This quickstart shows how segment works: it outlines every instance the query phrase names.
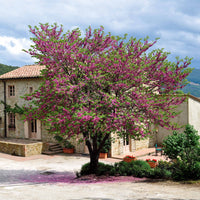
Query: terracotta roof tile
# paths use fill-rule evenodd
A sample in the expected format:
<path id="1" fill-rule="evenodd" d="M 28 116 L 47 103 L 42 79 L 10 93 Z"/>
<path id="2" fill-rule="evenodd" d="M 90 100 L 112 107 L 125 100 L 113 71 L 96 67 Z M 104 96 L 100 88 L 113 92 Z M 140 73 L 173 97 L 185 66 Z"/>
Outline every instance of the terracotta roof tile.
<path id="1" fill-rule="evenodd" d="M 0 76 L 0 79 L 12 79 L 21 78 L 25 78 L 40 77 L 41 76 L 41 72 L 40 71 L 46 67 L 43 65 L 26 65 L 24 66 L 19 68 L 4 74 Z"/>

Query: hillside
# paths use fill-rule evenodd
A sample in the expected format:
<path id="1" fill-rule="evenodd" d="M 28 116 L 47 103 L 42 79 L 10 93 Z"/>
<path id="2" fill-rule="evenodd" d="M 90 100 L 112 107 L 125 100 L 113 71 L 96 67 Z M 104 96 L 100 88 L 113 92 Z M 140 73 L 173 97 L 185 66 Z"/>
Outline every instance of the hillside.
<path id="1" fill-rule="evenodd" d="M 199 97 L 200 97 L 200 69 L 194 69 L 191 73 L 187 78 L 187 79 L 190 83 L 185 87 L 181 90 L 185 93 L 189 93 L 194 96 Z"/>
<path id="2" fill-rule="evenodd" d="M 0 64 L 0 75 L 1 75 L 10 71 L 14 70 L 18 68 L 17 66 L 13 66 L 2 64 Z"/>

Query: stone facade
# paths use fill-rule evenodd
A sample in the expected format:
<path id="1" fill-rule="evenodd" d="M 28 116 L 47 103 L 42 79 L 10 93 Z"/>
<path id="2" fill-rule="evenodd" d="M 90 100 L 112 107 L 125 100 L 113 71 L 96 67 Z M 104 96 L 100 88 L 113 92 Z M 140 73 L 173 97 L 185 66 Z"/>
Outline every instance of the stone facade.
<path id="1" fill-rule="evenodd" d="M 200 135 L 200 99 L 195 97 L 190 96 L 192 97 L 188 98 L 188 120 L 189 124 L 193 125 L 196 130 L 197 130 L 199 135 Z"/>
<path id="2" fill-rule="evenodd" d="M 20 114 L 15 114 L 15 127 L 9 126 L 10 121 L 11 117 L 6 114 L 6 122 L 5 124 L 4 109 L 4 105 L 0 103 L 0 137 L 17 138 L 24 138 L 37 141 L 41 141 L 47 144 L 48 143 L 57 142 L 53 139 L 54 135 L 49 133 L 46 128 L 39 119 L 34 122 L 35 126 L 37 126 L 37 131 L 34 132 L 31 130 L 33 126 L 33 122 L 29 121 L 23 121 Z M 32 92 L 37 89 L 42 81 L 42 78 L 38 76 L 34 77 L 8 78 L 8 76 L 4 76 L 4 80 L 1 76 L 0 81 L 0 101 L 4 101 L 6 93 L 6 103 L 14 108 L 15 102 L 20 106 L 24 105 L 28 105 L 29 102 L 20 97 Z M 127 143 L 121 138 L 117 137 L 117 135 L 113 133 L 112 137 L 116 139 L 111 145 L 111 156 L 123 154 L 144 148 L 152 147 L 156 144 L 162 144 L 163 139 L 168 135 L 172 133 L 172 131 L 169 131 L 158 126 L 156 133 L 151 133 L 150 137 L 146 139 L 142 140 L 136 140 L 128 138 Z M 200 133 L 200 125 L 199 121 L 200 115 L 200 100 L 197 98 L 189 95 L 188 100 L 177 107 L 177 111 L 182 111 L 180 115 L 172 120 L 180 125 L 184 125 L 190 123 Z M 70 141 L 75 145 L 76 153 L 88 153 L 87 147 L 86 147 L 84 142 L 78 142 L 80 138 L 74 138 Z M 19 144 L 17 148 L 13 143 L 12 147 L 18 152 L 18 154 L 22 155 L 23 148 L 27 148 L 26 152 L 29 152 L 29 149 L 37 148 L 36 149 L 31 151 L 36 153 L 40 151 L 40 146 L 32 148 L 34 147 L 29 148 L 29 146 L 24 147 L 20 147 Z M 10 95 L 10 93 L 13 89 L 14 85 L 14 95 Z M 2 143 L 2 148 L 5 149 L 6 145 Z M 4 128 L 6 123 L 6 129 Z M 29 155 L 32 153 L 26 153 Z M 43 144 L 43 149 L 45 148 Z"/>
<path id="3" fill-rule="evenodd" d="M 39 78 L 25 78 L 23 79 L 15 79 L 7 80 L 5 81 L 6 85 L 6 103 L 12 107 L 14 107 L 16 103 L 20 106 L 24 105 L 28 105 L 29 102 L 20 97 L 22 97 L 26 94 L 30 93 L 30 90 L 34 91 L 34 90 L 38 89 L 39 86 L 43 79 Z M 7 137 L 10 138 L 29 138 L 28 130 L 29 128 L 27 122 L 25 122 L 20 118 L 23 117 L 19 114 L 15 114 L 15 128 L 9 128 L 9 121 L 8 112 L 6 117 L 7 125 Z M 43 124 L 42 125 L 39 119 L 37 121 L 37 128 L 38 128 L 37 132 L 38 132 L 36 137 L 30 139 L 37 140 L 41 140 L 45 142 L 55 142 L 53 138 L 53 135 L 50 135 Z M 4 113 L 4 105 L 0 103 L 0 118 L 1 116 L 0 125 L 0 136 L 3 137 L 5 136 L 5 131 L 4 124 L 5 126 Z M 4 84 L 2 80 L 0 83 L 0 100 L 4 101 Z M 15 88 L 15 96 L 9 96 L 9 86 L 11 86 L 12 84 Z"/>
<path id="4" fill-rule="evenodd" d="M 30 126 L 29 122 L 25 121 L 25 122 L 20 118 L 23 117 L 19 114 L 15 114 L 15 127 L 10 128 L 9 125 L 9 117 L 7 112 L 6 117 L 6 132 L 5 134 L 5 130 L 4 105 L 0 103 L 0 137 L 3 138 L 7 135 L 7 138 L 26 139 L 36 140 L 44 142 L 44 144 L 53 143 L 51 142 L 56 142 L 54 138 L 54 135 L 49 133 L 46 127 L 41 123 L 39 119 L 38 119 L 36 123 L 37 125 L 37 132 L 35 136 L 31 138 L 30 130 Z M 4 81 L 0 81 L 0 101 L 4 101 L 4 96 L 6 93 L 6 103 L 12 107 L 14 107 L 16 103 L 20 106 L 27 105 L 28 105 L 29 101 L 26 101 L 22 98 L 21 97 L 37 89 L 42 81 L 42 78 L 38 78 L 34 77 L 32 78 L 31 78 L 8 79 Z M 71 141 L 74 145 L 77 153 L 84 153 L 87 151 L 83 142 L 82 143 L 76 142 L 79 140 L 77 139 L 72 139 Z M 24 147 L 20 146 L 21 145 L 16 146 L 12 144 L 12 148 L 14 148 L 14 151 L 18 152 L 17 154 L 23 155 L 25 154 L 20 152 L 22 152 Z M 15 90 L 15 95 L 10 97 L 9 92 L 9 88 L 10 86 L 14 86 Z M 30 150 L 29 146 L 26 146 L 26 151 L 29 152 Z M 9 146 L 9 150 L 5 150 L 8 152 L 12 152 L 11 151 Z M 6 90 L 4 93 L 4 83 L 5 85 Z M 44 145 L 43 150 L 46 150 L 45 145 Z M 5 145 L 3 145 L 4 147 L 5 149 Z M 26 153 L 29 154 L 31 153 Z"/>
<path id="5" fill-rule="evenodd" d="M 151 138 L 136 140 L 138 139 L 133 139 L 129 138 L 128 141 L 129 141 L 127 146 L 122 138 L 119 137 L 115 134 L 113 134 L 112 137 L 115 138 L 114 140 L 111 144 L 111 156 L 121 155 L 130 153 L 140 149 L 152 147 L 154 144 L 152 139 Z"/>
<path id="6" fill-rule="evenodd" d="M 178 113 L 180 111 L 182 112 L 171 121 L 174 122 L 180 125 L 181 126 L 183 126 L 183 128 L 176 130 L 181 133 L 182 132 L 185 130 L 184 126 L 187 124 L 193 125 L 196 130 L 197 130 L 199 135 L 200 135 L 200 125 L 199 121 L 200 117 L 200 99 L 189 94 L 187 100 L 178 106 L 177 109 Z M 166 130 L 165 128 L 159 127 L 158 128 L 158 132 L 155 137 L 155 143 L 158 143 L 156 144 L 161 145 L 163 141 L 168 135 L 172 135 L 173 131 L 171 130 Z"/>

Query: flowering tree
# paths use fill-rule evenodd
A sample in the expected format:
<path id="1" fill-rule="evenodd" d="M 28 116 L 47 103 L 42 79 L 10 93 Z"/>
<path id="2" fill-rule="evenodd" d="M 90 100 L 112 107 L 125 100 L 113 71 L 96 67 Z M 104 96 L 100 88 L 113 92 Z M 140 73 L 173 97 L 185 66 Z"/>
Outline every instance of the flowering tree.
<path id="1" fill-rule="evenodd" d="M 39 27 L 30 28 L 30 32 L 35 36 L 31 39 L 34 43 L 27 52 L 31 55 L 39 60 L 39 64 L 47 66 L 42 72 L 44 80 L 39 89 L 34 93 L 24 98 L 31 101 L 35 104 L 27 108 L 26 119 L 38 118 L 50 127 L 51 132 L 69 137 L 82 134 L 90 153 L 90 163 L 91 173 L 96 171 L 98 164 L 99 153 L 106 140 L 110 137 L 111 133 L 115 133 L 121 136 L 127 134 L 133 138 L 138 137 L 146 137 L 149 133 L 149 126 L 155 123 L 167 128 L 171 127 L 170 121 L 176 114 L 173 109 L 177 105 L 183 102 L 185 97 L 178 95 L 174 95 L 176 91 L 184 86 L 184 80 L 189 73 L 186 68 L 190 63 L 190 59 L 187 58 L 176 63 L 172 63 L 167 60 L 168 53 L 156 49 L 147 54 L 147 50 L 158 41 L 150 42 L 131 38 L 127 43 L 125 38 L 117 37 L 105 33 L 103 27 L 97 29 L 92 32 L 90 26 L 83 38 L 78 29 L 64 33 L 63 28 L 56 25 L 40 24 Z M 103 139 L 98 144 L 97 139 L 100 134 Z"/>

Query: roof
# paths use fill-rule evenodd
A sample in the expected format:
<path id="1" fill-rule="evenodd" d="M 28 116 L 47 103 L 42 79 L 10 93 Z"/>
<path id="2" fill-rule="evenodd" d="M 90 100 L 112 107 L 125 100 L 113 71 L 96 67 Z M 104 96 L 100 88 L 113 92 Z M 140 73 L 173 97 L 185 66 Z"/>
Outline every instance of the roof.
<path id="1" fill-rule="evenodd" d="M 200 102 L 200 98 L 199 97 L 195 97 L 195 96 L 189 94 L 188 97 L 190 97 L 190 98 L 199 102 Z"/>
<path id="2" fill-rule="evenodd" d="M 41 77 L 41 70 L 45 68 L 45 66 L 43 65 L 26 65 L 24 66 L 19 68 L 4 74 L 0 76 L 0 80 L 8 79 L 12 79 L 27 78 L 32 78 Z"/>

